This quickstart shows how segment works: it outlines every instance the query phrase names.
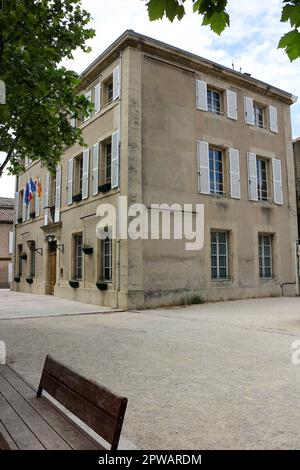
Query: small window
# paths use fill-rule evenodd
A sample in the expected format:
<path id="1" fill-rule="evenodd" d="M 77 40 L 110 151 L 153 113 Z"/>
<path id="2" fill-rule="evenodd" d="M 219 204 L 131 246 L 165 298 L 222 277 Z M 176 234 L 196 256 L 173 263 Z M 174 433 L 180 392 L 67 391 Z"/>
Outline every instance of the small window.
<path id="1" fill-rule="evenodd" d="M 74 279 L 77 280 L 81 280 L 82 278 L 83 255 L 82 251 L 83 241 L 82 233 L 77 234 L 73 235 L 74 245 Z"/>
<path id="2" fill-rule="evenodd" d="M 83 169 L 83 155 L 81 154 L 81 155 L 76 157 L 74 160 L 74 175 L 75 177 L 73 195 L 82 195 Z"/>
<path id="3" fill-rule="evenodd" d="M 35 250 L 36 246 L 35 242 L 32 242 L 30 253 L 30 275 L 31 277 L 35 277 L 35 272 L 36 258 L 36 254 Z"/>
<path id="4" fill-rule="evenodd" d="M 224 177 L 223 170 L 224 172 L 223 157 L 223 152 L 217 149 L 209 148 L 209 158 L 210 180 L 210 194 L 224 194 Z"/>
<path id="5" fill-rule="evenodd" d="M 207 92 L 207 103 L 208 111 L 217 114 L 221 114 L 221 93 L 215 90 L 208 89 Z"/>
<path id="6" fill-rule="evenodd" d="M 229 232 L 223 231 L 211 231 L 211 275 L 212 279 L 216 280 L 229 279 Z"/>
<path id="7" fill-rule="evenodd" d="M 18 251 L 18 276 L 21 277 L 22 277 L 22 260 L 21 256 L 23 248 L 21 244 L 19 244 L 17 249 Z"/>
<path id="8" fill-rule="evenodd" d="M 103 105 L 107 105 L 113 101 L 113 75 L 112 75 L 106 80 L 105 80 L 102 87 L 103 91 Z"/>
<path id="9" fill-rule="evenodd" d="M 263 159 L 257 158 L 256 162 L 257 174 L 257 182 L 258 200 L 268 200 L 268 163 L 267 161 Z"/>
<path id="10" fill-rule="evenodd" d="M 263 128 L 264 126 L 264 111 L 263 107 L 258 105 L 254 103 L 253 107 L 254 111 L 254 123 L 256 127 Z"/>
<path id="11" fill-rule="evenodd" d="M 260 234 L 259 237 L 259 274 L 260 278 L 272 278 L 273 274 L 272 260 L 273 256 L 273 236 L 268 234 Z"/>
<path id="12" fill-rule="evenodd" d="M 102 242 L 103 252 L 102 250 L 103 266 L 103 277 L 104 281 L 109 282 L 111 282 L 112 278 L 112 241 L 111 239 L 108 235 Z"/>

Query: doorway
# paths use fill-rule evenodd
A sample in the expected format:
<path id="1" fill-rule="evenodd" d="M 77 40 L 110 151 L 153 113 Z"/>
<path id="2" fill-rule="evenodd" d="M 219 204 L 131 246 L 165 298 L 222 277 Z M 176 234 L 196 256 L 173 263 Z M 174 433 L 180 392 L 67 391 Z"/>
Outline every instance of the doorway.
<path id="1" fill-rule="evenodd" d="M 54 287 L 56 283 L 56 256 L 57 251 L 56 248 L 57 242 L 55 241 L 49 243 L 49 293 L 50 295 L 54 295 Z"/>

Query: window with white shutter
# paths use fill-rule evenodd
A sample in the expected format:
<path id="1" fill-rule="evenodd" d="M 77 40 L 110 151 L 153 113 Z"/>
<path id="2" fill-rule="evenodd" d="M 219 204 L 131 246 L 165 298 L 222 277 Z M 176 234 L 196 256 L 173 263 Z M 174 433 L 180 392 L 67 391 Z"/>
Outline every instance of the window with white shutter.
<path id="1" fill-rule="evenodd" d="M 230 186 L 231 198 L 239 199 L 241 198 L 240 183 L 240 172 L 239 155 L 239 151 L 235 149 L 230 148 L 229 151 L 229 156 L 230 178 Z"/>
<path id="2" fill-rule="evenodd" d="M 22 194 L 22 205 L 23 203 L 22 210 L 22 221 L 25 222 L 27 218 L 27 207 L 25 201 L 25 192 L 26 188 L 24 188 Z"/>
<path id="3" fill-rule="evenodd" d="M 49 221 L 49 212 L 50 214 L 49 205 L 49 191 L 50 179 L 50 175 L 48 172 L 45 177 L 44 196 L 44 225 L 48 225 Z"/>
<path id="4" fill-rule="evenodd" d="M 226 97 L 227 95 L 227 117 L 234 120 L 237 120 L 237 97 L 236 93 L 230 90 L 227 90 Z"/>
<path id="5" fill-rule="evenodd" d="M 95 113 L 98 113 L 101 109 L 101 83 L 97 83 L 95 87 L 94 98 L 94 109 Z"/>
<path id="6" fill-rule="evenodd" d="M 120 94 L 120 66 L 117 66 L 113 71 L 113 100 L 119 98 Z"/>
<path id="7" fill-rule="evenodd" d="M 208 110 L 207 95 L 207 83 L 203 81 L 199 80 L 196 80 L 196 105 L 197 109 L 198 109 L 206 111 Z"/>
<path id="8" fill-rule="evenodd" d="M 54 221 L 55 223 L 60 221 L 60 217 L 61 199 L 61 175 L 62 169 L 61 171 L 61 166 L 57 166 L 56 169 L 55 188 L 55 202 Z"/>
<path id="9" fill-rule="evenodd" d="M 283 203 L 282 179 L 281 164 L 281 160 L 274 158 L 272 160 L 273 186 L 274 203 L 277 204 L 282 205 Z"/>
<path id="10" fill-rule="evenodd" d="M 248 97 L 244 97 L 244 104 L 245 120 L 246 124 L 253 125 L 254 125 L 254 114 L 253 99 Z"/>
<path id="11" fill-rule="evenodd" d="M 249 200 L 257 201 L 258 200 L 257 179 L 257 169 L 256 158 L 256 154 L 249 151 L 247 155 L 248 159 L 248 182 L 249 196 Z"/>
<path id="12" fill-rule="evenodd" d="M 210 194 L 210 183 L 209 160 L 209 146 L 207 142 L 201 141 L 197 141 L 197 156 L 198 178 L 198 192 L 204 194 Z"/>
<path id="13" fill-rule="evenodd" d="M 82 180 L 82 199 L 87 199 L 89 195 L 89 159 L 90 151 L 89 149 L 85 149 L 83 153 L 83 161 Z"/>
<path id="14" fill-rule="evenodd" d="M 73 200 L 72 201 L 73 193 L 73 158 L 72 158 L 68 160 L 67 167 L 67 204 L 70 205 L 72 204 Z"/>
<path id="15" fill-rule="evenodd" d="M 269 118 L 270 130 L 275 133 L 278 133 L 278 121 L 277 112 L 277 108 L 273 106 L 269 106 Z"/>
<path id="16" fill-rule="evenodd" d="M 92 194 L 93 196 L 98 194 L 99 178 L 99 143 L 96 143 L 92 148 Z"/>
<path id="17" fill-rule="evenodd" d="M 85 98 L 91 102 L 92 98 L 92 94 L 91 90 L 86 93 L 85 94 Z M 91 116 L 91 113 L 89 113 L 89 114 L 85 116 L 83 122 L 87 121 Z"/>
<path id="18" fill-rule="evenodd" d="M 40 198 L 39 200 L 38 195 L 36 191 L 34 198 L 35 202 L 35 216 L 38 217 L 40 216 Z"/>
<path id="19" fill-rule="evenodd" d="M 112 149 L 111 170 L 111 188 L 115 188 L 119 186 L 119 131 L 117 131 L 112 134 Z"/>

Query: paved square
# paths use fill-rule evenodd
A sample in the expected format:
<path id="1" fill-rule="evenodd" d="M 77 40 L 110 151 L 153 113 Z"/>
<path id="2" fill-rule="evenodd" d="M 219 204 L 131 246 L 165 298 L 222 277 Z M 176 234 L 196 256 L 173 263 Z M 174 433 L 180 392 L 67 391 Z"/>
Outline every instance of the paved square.
<path id="1" fill-rule="evenodd" d="M 300 448 L 300 366 L 291 364 L 292 341 L 300 338 L 300 298 L 273 298 L 198 305 L 139 312 L 115 312 L 108 315 L 97 314 L 5 320 L 0 321 L 0 339 L 7 341 L 8 363 L 33 384 L 37 385 L 46 353 L 51 353 L 77 370 L 128 397 L 129 401 L 123 431 L 123 437 L 142 449 L 232 449 Z"/>

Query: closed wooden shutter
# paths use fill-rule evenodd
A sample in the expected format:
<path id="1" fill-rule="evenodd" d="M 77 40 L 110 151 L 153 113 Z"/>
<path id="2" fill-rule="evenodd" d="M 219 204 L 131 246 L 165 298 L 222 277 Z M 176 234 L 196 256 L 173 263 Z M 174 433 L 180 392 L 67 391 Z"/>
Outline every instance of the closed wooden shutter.
<path id="1" fill-rule="evenodd" d="M 209 147 L 207 142 L 201 141 L 197 141 L 197 158 L 198 180 L 198 192 L 204 194 L 210 194 L 210 184 L 209 161 Z"/>
<path id="2" fill-rule="evenodd" d="M 94 103 L 95 109 L 95 113 L 98 113 L 101 109 L 101 85 L 99 82 L 95 87 Z"/>
<path id="3" fill-rule="evenodd" d="M 118 65 L 113 71 L 113 100 L 119 98 L 120 94 L 120 68 Z"/>
<path id="4" fill-rule="evenodd" d="M 99 178 L 99 143 L 96 143 L 92 148 L 92 194 L 93 196 L 98 194 Z"/>
<path id="5" fill-rule="evenodd" d="M 196 108 L 202 110 L 207 111 L 208 108 L 207 103 L 207 83 L 203 81 L 199 80 L 196 80 Z"/>
<path id="6" fill-rule="evenodd" d="M 82 183 L 82 199 L 87 199 L 89 195 L 89 159 L 90 151 L 91 150 L 87 149 L 83 151 L 83 164 Z"/>
<path id="7" fill-rule="evenodd" d="M 236 199 L 240 199 L 241 197 L 240 184 L 240 172 L 239 155 L 239 151 L 235 149 L 230 148 L 229 151 L 230 174 L 230 187 L 231 197 Z"/>
<path id="8" fill-rule="evenodd" d="M 236 93 L 230 90 L 227 90 L 227 117 L 234 120 L 237 120 L 237 97 Z"/>
<path id="9" fill-rule="evenodd" d="M 256 155 L 255 153 L 250 152 L 249 151 L 247 155 L 248 157 L 248 182 L 249 196 L 249 200 L 258 201 L 257 178 Z"/>
<path id="10" fill-rule="evenodd" d="M 50 212 L 49 207 L 49 189 L 50 179 L 50 175 L 48 172 L 45 177 L 44 197 L 44 225 L 48 225 L 49 221 L 49 216 Z"/>
<path id="11" fill-rule="evenodd" d="M 57 166 L 56 169 L 56 178 L 55 197 L 55 204 L 54 221 L 55 223 L 60 221 L 60 217 L 61 199 L 61 175 L 62 169 L 61 171 L 61 166 Z"/>
<path id="12" fill-rule="evenodd" d="M 119 186 L 119 131 L 117 131 L 112 134 L 112 162 L 111 187 L 115 188 Z"/>
<path id="13" fill-rule="evenodd" d="M 246 124 L 253 125 L 254 125 L 254 116 L 253 99 L 248 97 L 244 97 L 244 104 L 245 120 Z"/>
<path id="14" fill-rule="evenodd" d="M 72 204 L 73 190 L 73 158 L 72 158 L 68 160 L 67 169 L 67 203 L 68 205 Z"/>
<path id="15" fill-rule="evenodd" d="M 270 130 L 275 133 L 278 133 L 278 121 L 277 112 L 277 108 L 273 106 L 269 106 L 269 118 Z"/>
<path id="16" fill-rule="evenodd" d="M 282 205 L 283 203 L 282 179 L 281 166 L 281 160 L 274 158 L 272 160 L 273 186 L 274 203 L 277 204 Z"/>

